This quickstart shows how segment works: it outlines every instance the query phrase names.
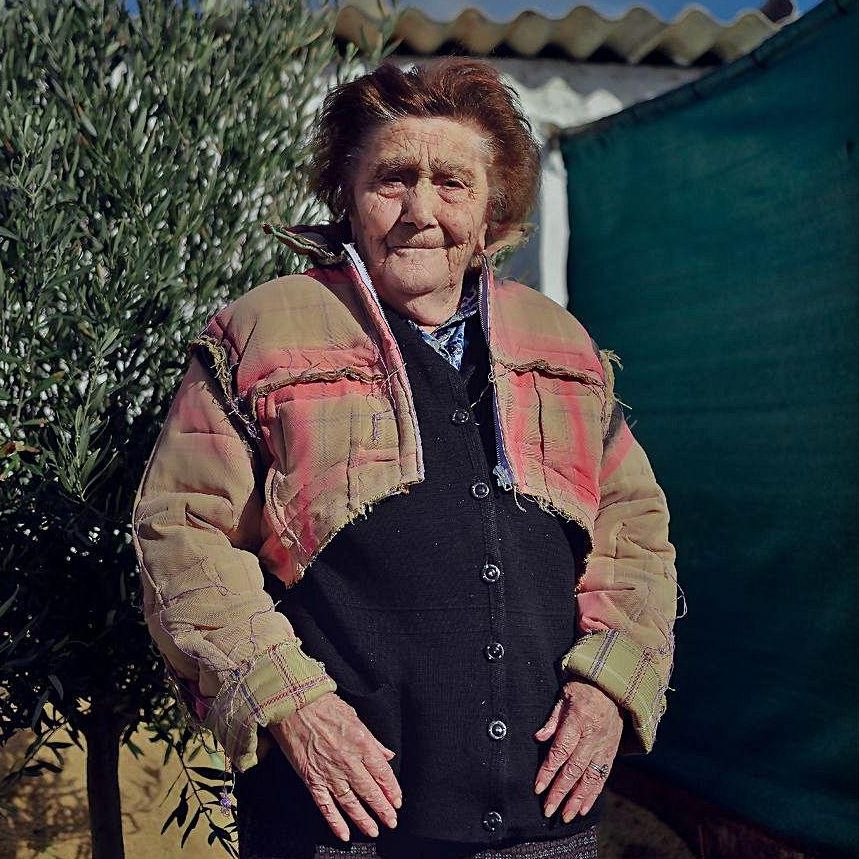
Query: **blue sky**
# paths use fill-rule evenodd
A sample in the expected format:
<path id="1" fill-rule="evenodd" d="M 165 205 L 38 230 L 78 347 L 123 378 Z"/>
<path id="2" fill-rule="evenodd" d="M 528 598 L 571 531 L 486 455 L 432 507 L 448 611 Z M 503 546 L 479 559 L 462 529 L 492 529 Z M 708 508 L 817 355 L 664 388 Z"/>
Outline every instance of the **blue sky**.
<path id="1" fill-rule="evenodd" d="M 550 17 L 562 17 L 579 2 L 585 3 L 607 17 L 617 17 L 633 5 L 640 5 L 649 9 L 661 18 L 671 20 L 684 8 L 692 4 L 686 0 L 577 0 L 506 0 L 411 0 L 401 0 L 401 7 L 412 6 L 420 9 L 431 18 L 442 20 L 453 18 L 461 9 L 471 6 L 479 9 L 495 20 L 506 20 L 514 17 L 523 10 L 532 9 Z M 754 1 L 746 2 L 739 0 L 704 0 L 696 4 L 704 8 L 720 21 L 729 22 L 742 10 L 757 8 L 760 4 Z M 797 0 L 797 7 L 801 13 L 818 4 L 816 0 Z"/>

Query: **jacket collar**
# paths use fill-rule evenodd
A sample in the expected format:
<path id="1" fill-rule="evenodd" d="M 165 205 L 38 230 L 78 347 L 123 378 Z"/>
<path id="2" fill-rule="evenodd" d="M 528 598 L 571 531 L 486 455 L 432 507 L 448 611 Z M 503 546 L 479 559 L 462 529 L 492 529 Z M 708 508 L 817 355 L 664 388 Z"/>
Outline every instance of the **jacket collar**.
<path id="1" fill-rule="evenodd" d="M 350 240 L 348 225 L 344 222 L 315 225 L 290 225 L 263 223 L 262 227 L 265 232 L 273 236 L 300 256 L 308 256 L 316 265 L 330 266 L 339 264 L 347 260 L 343 245 Z"/>

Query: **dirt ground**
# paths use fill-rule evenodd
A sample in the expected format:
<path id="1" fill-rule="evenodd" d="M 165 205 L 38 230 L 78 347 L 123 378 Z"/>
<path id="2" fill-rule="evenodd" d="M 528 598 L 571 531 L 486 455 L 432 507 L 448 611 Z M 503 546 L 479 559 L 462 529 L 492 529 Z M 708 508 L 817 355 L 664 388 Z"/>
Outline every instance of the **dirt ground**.
<path id="1" fill-rule="evenodd" d="M 0 859 L 31 859 L 36 856 L 57 859 L 88 859 L 90 852 L 85 786 L 85 763 L 83 753 L 71 747 L 66 754 L 66 766 L 62 773 L 24 779 L 13 798 L 15 814 L 7 820 L 0 817 Z M 204 821 L 200 822 L 184 847 L 180 848 L 180 833 L 174 826 L 161 836 L 161 827 L 176 803 L 175 792 L 168 798 L 164 798 L 180 767 L 175 760 L 163 768 L 161 761 L 162 750 L 151 747 L 139 761 L 126 749 L 121 750 L 120 767 L 126 859 L 213 859 L 227 854 L 217 845 L 209 846 L 206 841 L 208 831 Z M 601 859 L 694 859 L 694 855 L 677 835 L 646 809 L 612 793 L 609 797 L 602 830 L 600 852 Z M 5 774 L 30 738 L 22 736 L 0 752 L 0 774 Z"/>

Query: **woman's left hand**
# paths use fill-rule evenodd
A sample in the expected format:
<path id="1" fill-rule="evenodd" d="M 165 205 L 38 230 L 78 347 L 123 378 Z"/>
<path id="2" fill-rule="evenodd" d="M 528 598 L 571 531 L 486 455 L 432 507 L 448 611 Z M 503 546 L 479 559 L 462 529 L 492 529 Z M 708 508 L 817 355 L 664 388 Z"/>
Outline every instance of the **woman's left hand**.
<path id="1" fill-rule="evenodd" d="M 536 740 L 545 741 L 554 735 L 553 741 L 535 781 L 535 793 L 542 793 L 551 782 L 551 788 L 546 796 L 544 808 L 545 816 L 550 817 L 569 794 L 562 812 L 563 821 L 568 822 L 578 813 L 587 814 L 599 795 L 618 750 L 623 724 L 618 706 L 597 687 L 583 682 L 571 681 L 563 686 L 563 693 L 543 727 L 534 734 Z M 596 769 L 603 766 L 607 768 L 602 776 Z"/>

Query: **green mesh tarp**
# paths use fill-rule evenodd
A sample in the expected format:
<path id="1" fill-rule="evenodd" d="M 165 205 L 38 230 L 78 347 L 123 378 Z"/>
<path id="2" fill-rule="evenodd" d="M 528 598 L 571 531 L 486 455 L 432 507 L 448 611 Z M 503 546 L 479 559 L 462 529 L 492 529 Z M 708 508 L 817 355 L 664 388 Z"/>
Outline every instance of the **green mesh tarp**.
<path id="1" fill-rule="evenodd" d="M 859 139 L 859 32 L 856 0 L 827 0 L 743 58 L 684 87 L 565 136 L 562 146 L 569 177 L 571 236 L 568 267 L 571 307 L 601 346 L 616 349 L 625 365 L 616 382 L 634 431 L 645 447 L 669 499 L 680 581 L 688 600 L 688 614 L 676 626 L 677 648 L 668 709 L 652 755 L 631 762 L 795 843 L 839 855 L 857 855 L 857 627 L 859 492 L 859 312 L 859 178 L 856 146 Z"/>

